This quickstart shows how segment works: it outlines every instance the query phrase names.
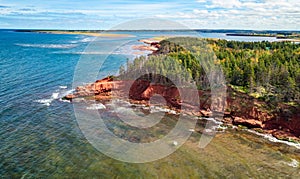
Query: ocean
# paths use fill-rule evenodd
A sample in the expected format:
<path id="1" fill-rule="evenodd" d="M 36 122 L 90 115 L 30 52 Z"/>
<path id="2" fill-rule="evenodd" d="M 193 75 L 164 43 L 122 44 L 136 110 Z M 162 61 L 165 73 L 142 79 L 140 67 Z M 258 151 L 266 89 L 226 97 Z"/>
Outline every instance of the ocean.
<path id="1" fill-rule="evenodd" d="M 202 176 L 206 177 L 261 176 L 269 177 L 276 176 L 299 176 L 299 149 L 284 144 L 272 143 L 261 137 L 245 131 L 234 132 L 230 130 L 216 136 L 211 145 L 201 150 L 196 147 L 198 134 L 193 134 L 190 140 L 173 154 L 163 159 L 145 164 L 134 164 L 118 161 L 103 154 L 93 147 L 85 137 L 79 127 L 75 117 L 72 103 L 60 99 L 74 89 L 73 78 L 78 62 L 82 58 L 97 60 L 97 56 L 108 56 L 96 78 L 100 78 L 118 73 L 119 67 L 127 61 L 140 54 L 133 51 L 131 45 L 141 44 L 138 39 L 164 35 L 185 35 L 187 32 L 124 32 L 135 36 L 121 38 L 103 37 L 97 38 L 83 35 L 51 34 L 23 32 L 15 32 L 11 30 L 0 30 L 0 36 L 0 107 L 0 176 L 5 178 L 10 177 L 22 178 L 55 177 L 75 178 L 80 177 L 177 177 L 197 177 Z M 219 38 L 231 40 L 249 41 L 276 40 L 269 37 L 228 37 L 224 34 L 212 33 L 201 33 L 200 37 Z M 100 41 L 101 53 L 85 50 L 93 40 Z M 107 42 L 113 42 L 123 45 L 111 52 L 111 46 L 106 46 Z M 84 76 L 82 83 L 94 82 L 94 76 Z M 165 116 L 172 124 L 176 121 L 174 116 Z M 113 117 L 110 113 L 105 118 Z M 165 134 L 165 131 L 160 131 L 160 134 Z"/>

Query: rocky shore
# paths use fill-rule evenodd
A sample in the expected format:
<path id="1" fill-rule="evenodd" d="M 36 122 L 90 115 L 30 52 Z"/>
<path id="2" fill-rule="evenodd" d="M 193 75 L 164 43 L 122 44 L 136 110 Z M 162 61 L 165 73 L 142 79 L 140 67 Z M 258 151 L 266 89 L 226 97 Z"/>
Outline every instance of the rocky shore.
<path id="1" fill-rule="evenodd" d="M 146 45 L 136 45 L 132 47 L 134 50 L 147 51 L 152 51 L 150 52 L 154 53 L 158 50 L 160 46 L 159 42 L 160 42 L 159 40 L 151 39 L 142 39 L 138 41 L 141 42 L 142 42 Z"/>
<path id="2" fill-rule="evenodd" d="M 131 81 L 127 80 L 116 80 L 112 77 L 108 77 L 85 86 L 81 86 L 77 87 L 74 93 L 66 95 L 63 99 L 72 101 L 77 98 L 82 98 L 93 99 L 99 101 L 108 101 L 114 99 L 125 99 L 134 104 L 141 104 L 150 105 L 149 101 L 152 100 L 151 104 L 156 103 L 151 99 L 155 95 L 159 95 L 163 97 L 166 102 L 166 107 L 184 113 L 191 115 L 207 117 L 214 117 L 230 125 L 241 125 L 254 130 L 264 133 L 271 134 L 276 138 L 291 141 L 299 141 L 300 131 L 300 115 L 297 108 L 291 108 L 287 106 L 281 106 L 282 111 L 274 112 L 269 112 L 263 107 L 268 105 L 266 103 L 228 87 L 226 100 L 217 99 L 218 103 L 211 108 L 212 101 L 209 97 L 210 95 L 210 91 L 198 91 L 200 102 L 199 108 L 192 105 L 193 96 L 184 97 L 189 101 L 182 101 L 180 98 L 179 89 L 171 86 L 164 86 L 160 84 L 153 84 L 148 81 L 142 80 Z M 220 117 L 214 115 L 225 110 L 224 115 Z M 159 97 L 156 102 L 162 102 Z"/>
<path id="3" fill-rule="evenodd" d="M 161 104 L 165 103 L 165 107 L 183 113 L 190 115 L 204 117 L 212 117 L 223 122 L 228 125 L 243 126 L 261 133 L 270 134 L 278 139 L 294 142 L 300 142 L 300 108 L 284 104 L 278 104 L 277 110 L 270 109 L 270 104 L 253 97 L 227 86 L 227 97 L 221 96 L 212 100 L 210 90 L 206 91 L 187 89 L 182 90 L 173 86 L 165 86 L 161 84 L 154 84 L 145 80 L 120 80 L 110 76 L 85 86 L 80 86 L 76 88 L 75 92 L 64 97 L 65 100 L 71 100 L 78 98 L 85 98 L 100 101 L 108 101 L 114 99 L 123 99 L 135 104 L 151 105 L 156 103 Z M 160 47 L 159 40 L 153 39 L 138 40 L 146 45 L 139 45 L 131 47 L 136 50 L 147 51 L 151 51 L 154 55 Z M 194 98 L 195 93 L 199 96 L 199 101 L 194 101 L 198 98 Z M 162 96 L 164 99 L 152 97 L 156 95 Z M 180 91 L 184 91 L 184 94 L 180 94 Z"/>

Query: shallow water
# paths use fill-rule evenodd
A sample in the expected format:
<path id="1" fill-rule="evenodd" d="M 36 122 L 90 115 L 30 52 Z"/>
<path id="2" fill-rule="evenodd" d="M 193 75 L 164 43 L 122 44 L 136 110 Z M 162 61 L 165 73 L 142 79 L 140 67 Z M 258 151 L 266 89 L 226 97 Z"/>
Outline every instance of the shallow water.
<path id="1" fill-rule="evenodd" d="M 163 159 L 145 164 L 129 164 L 112 159 L 100 153 L 88 142 L 78 126 L 74 113 L 72 104 L 59 99 L 72 90 L 73 75 L 76 65 L 82 54 L 93 58 L 104 53 L 96 54 L 92 52 L 84 52 L 85 47 L 95 38 L 78 35 L 65 35 L 26 33 L 18 33 L 11 31 L 0 31 L 0 79 L 1 83 L 0 90 L 0 177 L 22 177 L 26 178 L 39 177 L 105 177 L 109 178 L 118 176 L 123 177 L 219 177 L 284 177 L 288 176 L 293 177 L 299 176 L 299 150 L 284 144 L 270 142 L 262 137 L 243 131 L 228 130 L 224 133 L 219 133 L 205 149 L 199 149 L 198 145 L 200 134 L 194 133 L 187 143 L 174 153 Z M 166 119 L 146 134 L 140 135 L 142 131 L 132 132 L 119 121 L 115 119 L 109 105 L 104 106 L 99 103 L 85 110 L 101 110 L 105 112 L 109 128 L 115 130 L 116 134 L 125 139 L 143 141 L 154 140 L 166 134 L 176 123 L 177 115 L 166 115 Z M 136 39 L 161 35 L 154 32 L 140 32 L 134 38 L 126 39 L 115 39 L 103 38 L 102 41 L 115 41 L 119 43 L 126 42 L 125 46 L 109 56 L 111 63 L 104 64 L 102 71 L 97 77 L 101 78 L 108 74 L 117 71 L 120 65 L 126 63 L 127 53 L 131 52 L 130 45 L 137 43 Z M 202 34 L 207 37 L 224 36 L 221 34 Z M 202 130 L 205 122 L 200 120 L 198 128 Z M 140 115 L 148 113 L 143 110 L 136 109 Z M 130 136 L 140 136 L 140 138 L 130 138 Z"/>

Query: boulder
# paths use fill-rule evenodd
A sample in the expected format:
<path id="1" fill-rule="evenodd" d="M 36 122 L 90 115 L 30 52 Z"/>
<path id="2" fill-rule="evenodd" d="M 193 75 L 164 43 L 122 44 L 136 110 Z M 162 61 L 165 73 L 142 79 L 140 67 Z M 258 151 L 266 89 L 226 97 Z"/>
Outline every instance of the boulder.
<path id="1" fill-rule="evenodd" d="M 245 126 L 249 128 L 263 128 L 264 126 L 262 122 L 263 121 L 260 121 L 252 119 L 246 119 L 239 117 L 234 117 L 233 123 L 236 125 L 241 125 Z"/>

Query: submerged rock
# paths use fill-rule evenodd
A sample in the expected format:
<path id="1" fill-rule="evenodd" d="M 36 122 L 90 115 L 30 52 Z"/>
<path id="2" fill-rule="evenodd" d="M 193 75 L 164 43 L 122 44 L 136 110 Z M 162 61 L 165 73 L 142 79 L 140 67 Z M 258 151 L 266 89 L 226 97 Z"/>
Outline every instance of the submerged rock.
<path id="1" fill-rule="evenodd" d="M 289 113 L 288 118 L 285 112 L 270 113 L 260 106 L 268 106 L 263 102 L 258 100 L 246 94 L 240 93 L 228 87 L 227 96 L 218 96 L 214 99 L 211 99 L 209 90 L 207 91 L 188 89 L 183 90 L 174 86 L 167 86 L 160 84 L 150 82 L 146 80 L 139 79 L 134 81 L 130 80 L 116 80 L 112 77 L 108 77 L 84 86 L 77 87 L 74 93 L 66 95 L 63 99 L 72 101 L 77 98 L 84 98 L 102 101 L 108 101 L 112 99 L 125 99 L 136 104 L 151 105 L 150 100 L 152 104 L 161 104 L 163 100 L 166 104 L 163 105 L 175 110 L 180 113 L 199 116 L 219 118 L 226 123 L 231 123 L 237 125 L 242 125 L 251 128 L 259 128 L 267 132 L 278 138 L 294 137 L 299 139 L 300 133 L 300 114 L 295 114 L 300 110 L 295 109 Z M 199 94 L 199 98 L 195 98 L 195 94 Z M 161 96 L 156 98 L 152 96 L 156 95 Z M 180 89 L 185 93 L 179 93 Z"/>
<path id="2" fill-rule="evenodd" d="M 69 94 L 65 96 L 61 99 L 66 100 L 71 100 L 75 98 L 76 98 L 76 96 L 72 94 Z"/>

